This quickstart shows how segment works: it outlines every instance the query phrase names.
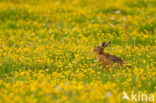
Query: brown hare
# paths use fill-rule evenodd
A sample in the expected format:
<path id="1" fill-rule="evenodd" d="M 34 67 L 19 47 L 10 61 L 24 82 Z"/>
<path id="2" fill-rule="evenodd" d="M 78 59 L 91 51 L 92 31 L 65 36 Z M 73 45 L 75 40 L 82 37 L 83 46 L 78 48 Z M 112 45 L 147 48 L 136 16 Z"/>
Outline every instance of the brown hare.
<path id="1" fill-rule="evenodd" d="M 109 40 L 108 42 L 104 42 L 101 46 L 96 46 L 93 50 L 94 54 L 95 53 L 99 63 L 103 65 L 105 67 L 110 67 L 123 66 L 124 62 L 124 60 L 122 60 L 122 59 L 118 57 L 104 52 L 104 49 L 111 43 Z"/>

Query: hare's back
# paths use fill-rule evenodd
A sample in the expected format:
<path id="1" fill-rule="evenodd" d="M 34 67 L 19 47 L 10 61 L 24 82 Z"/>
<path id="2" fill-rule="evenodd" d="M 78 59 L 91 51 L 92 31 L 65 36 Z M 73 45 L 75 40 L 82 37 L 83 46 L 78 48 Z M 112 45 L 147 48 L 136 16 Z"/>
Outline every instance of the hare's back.
<path id="1" fill-rule="evenodd" d="M 123 60 L 120 58 L 116 56 L 109 54 L 105 53 L 104 56 L 105 54 L 106 58 L 108 58 L 110 61 L 118 63 L 123 63 Z"/>

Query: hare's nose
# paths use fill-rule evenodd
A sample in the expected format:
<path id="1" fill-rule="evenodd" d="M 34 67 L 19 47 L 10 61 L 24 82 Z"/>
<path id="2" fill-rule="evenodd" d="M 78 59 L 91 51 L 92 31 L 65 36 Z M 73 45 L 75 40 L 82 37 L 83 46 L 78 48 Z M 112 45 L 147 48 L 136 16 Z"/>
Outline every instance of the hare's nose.
<path id="1" fill-rule="evenodd" d="M 92 52 L 96 51 L 94 50 L 93 48 Z"/>

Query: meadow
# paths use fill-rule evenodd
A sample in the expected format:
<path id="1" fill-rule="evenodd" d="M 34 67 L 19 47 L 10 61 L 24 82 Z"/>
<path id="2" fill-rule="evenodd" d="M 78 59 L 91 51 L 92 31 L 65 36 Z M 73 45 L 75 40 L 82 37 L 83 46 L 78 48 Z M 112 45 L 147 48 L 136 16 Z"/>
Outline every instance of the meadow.
<path id="1" fill-rule="evenodd" d="M 124 90 L 130 97 L 132 90 L 135 94 L 142 93 L 155 95 L 155 102 L 156 100 L 156 0 L 0 0 L 0 102 L 5 103 L 73 103 L 131 103 L 131 100 L 122 99 Z M 97 61 L 96 56 L 91 49 L 105 41 L 109 41 L 113 42 L 105 49 L 105 52 L 121 57 L 127 64 L 131 66 L 130 68 L 126 68 L 122 67 L 118 68 L 103 68 Z M 138 101 L 132 101 L 135 102 L 142 102 Z"/>

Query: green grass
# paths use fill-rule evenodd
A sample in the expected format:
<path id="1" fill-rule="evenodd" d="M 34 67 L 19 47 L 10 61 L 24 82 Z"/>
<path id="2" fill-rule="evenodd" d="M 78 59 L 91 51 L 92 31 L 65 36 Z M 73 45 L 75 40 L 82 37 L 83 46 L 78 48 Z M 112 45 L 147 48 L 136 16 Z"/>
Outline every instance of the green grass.
<path id="1" fill-rule="evenodd" d="M 156 55 L 156 46 L 155 48 L 156 40 L 156 22 L 155 14 L 156 2 L 153 0 L 139 0 L 133 1 L 133 0 L 117 2 L 117 4 L 112 3 L 116 1 L 109 2 L 108 0 L 104 1 L 100 0 L 96 1 L 88 0 L 74 3 L 73 1 L 61 0 L 58 5 L 53 1 L 48 0 L 47 2 L 43 1 L 29 0 L 25 2 L 16 0 L 0 0 L 0 80 L 5 84 L 0 84 L 0 92 L 4 87 L 10 94 L 15 92 L 8 89 L 7 84 L 15 85 L 17 81 L 22 81 L 25 83 L 31 80 L 42 81 L 38 75 L 41 69 L 44 71 L 43 75 L 50 75 L 52 79 L 46 79 L 49 81 L 58 80 L 54 82 L 59 85 L 61 83 L 67 81 L 71 82 L 76 81 L 77 85 L 82 82 L 89 85 L 99 81 L 104 85 L 110 82 L 116 84 L 119 92 L 125 90 L 130 91 L 134 89 L 136 92 L 143 91 L 150 93 L 155 93 L 155 89 L 156 81 L 155 74 L 156 63 L 155 65 Z M 131 68 L 119 68 L 108 70 L 110 69 L 103 68 L 96 61 L 96 56 L 91 52 L 94 47 L 102 43 L 104 41 L 113 41 L 106 49 L 105 52 L 118 56 L 122 58 L 131 65 Z M 38 101 L 42 101 L 45 96 L 44 93 L 38 96 L 38 92 L 35 93 L 28 91 L 23 95 L 21 95 L 21 98 L 33 95 Z M 20 76 L 21 71 L 28 71 L 31 70 L 30 77 L 26 76 Z M 57 94 L 53 93 L 55 99 L 62 98 Z M 81 91 L 77 91 L 76 96 L 81 96 Z M 69 93 L 69 98 L 71 98 L 73 94 Z M 129 26 L 127 30 L 123 25 Z M 116 13 L 116 11 L 120 11 L 120 13 Z M 99 102 L 103 102 L 103 100 L 99 100 Z M 15 76 L 19 73 L 19 76 Z M 131 81 L 127 80 L 131 79 Z"/>

